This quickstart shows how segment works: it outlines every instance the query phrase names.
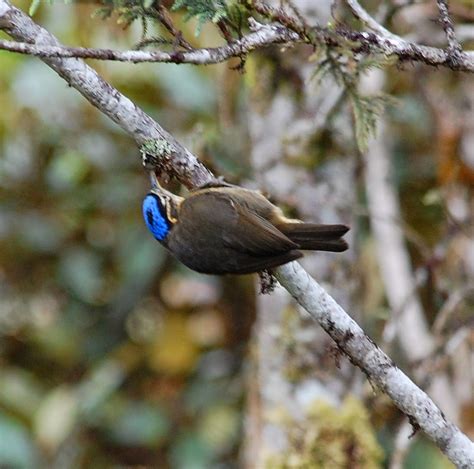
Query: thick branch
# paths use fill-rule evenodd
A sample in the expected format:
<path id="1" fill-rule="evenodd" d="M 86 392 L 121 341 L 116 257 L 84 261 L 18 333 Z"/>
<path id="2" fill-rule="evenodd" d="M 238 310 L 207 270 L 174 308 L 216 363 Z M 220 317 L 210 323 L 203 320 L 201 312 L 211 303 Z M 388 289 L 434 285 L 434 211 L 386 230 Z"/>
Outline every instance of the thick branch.
<path id="1" fill-rule="evenodd" d="M 360 368 L 367 376 L 369 380 L 389 396 L 400 410 L 408 416 L 412 424 L 421 428 L 437 445 L 458 468 L 474 468 L 474 445 L 454 424 L 450 423 L 426 393 L 416 386 L 364 332 L 360 327 L 336 302 L 297 262 L 278 267 L 276 275 L 279 281 L 305 310 L 316 320 L 333 339 L 341 350 L 348 356 L 352 363 Z"/>
<path id="2" fill-rule="evenodd" d="M 368 378 L 390 396 L 398 407 L 410 417 L 412 423 L 422 429 L 458 467 L 474 467 L 474 446 L 458 428 L 447 420 L 427 395 L 422 391 L 400 370 L 393 363 L 327 293 L 295 262 L 278 269 L 277 274 L 280 282 L 330 335 L 353 363 L 359 367 L 367 374 Z M 181 181 L 189 186 L 198 186 L 214 179 L 211 173 L 186 149 L 132 102 L 98 76 L 96 72 L 78 59 L 65 58 L 42 58 L 45 62 L 96 107 L 116 122 L 141 145 L 151 139 L 164 140 L 173 150 L 161 157 L 165 159 L 165 168 L 178 176 Z M 58 46 L 56 38 L 33 22 L 30 18 L 5 0 L 0 0 L 0 26 L 17 40 L 30 43 Z"/>

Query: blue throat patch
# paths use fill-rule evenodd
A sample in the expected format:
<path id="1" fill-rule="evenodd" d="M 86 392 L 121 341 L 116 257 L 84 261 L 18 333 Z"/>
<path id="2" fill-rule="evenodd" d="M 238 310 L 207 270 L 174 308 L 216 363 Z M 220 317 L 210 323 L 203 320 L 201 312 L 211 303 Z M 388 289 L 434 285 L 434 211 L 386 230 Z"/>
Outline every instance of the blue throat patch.
<path id="1" fill-rule="evenodd" d="M 148 194 L 145 198 L 142 205 L 143 217 L 148 228 L 155 238 L 159 241 L 163 241 L 166 237 L 170 230 L 170 224 L 166 217 L 166 210 L 162 205 L 160 199 L 155 194 Z"/>

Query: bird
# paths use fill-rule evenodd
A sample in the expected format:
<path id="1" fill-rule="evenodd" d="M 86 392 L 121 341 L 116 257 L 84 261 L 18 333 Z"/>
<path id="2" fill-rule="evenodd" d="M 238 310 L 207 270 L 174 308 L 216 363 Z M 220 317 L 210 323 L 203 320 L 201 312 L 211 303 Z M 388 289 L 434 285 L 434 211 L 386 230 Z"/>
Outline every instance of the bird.
<path id="1" fill-rule="evenodd" d="M 227 184 L 212 184 L 190 191 L 186 197 L 180 197 L 164 189 L 158 182 L 156 176 L 152 176 L 153 187 L 144 197 L 142 208 L 145 223 L 154 238 L 170 251 L 172 255 L 189 268 L 200 273 L 216 275 L 235 274 L 249 274 L 271 269 L 303 257 L 302 251 L 311 250 L 341 252 L 348 248 L 348 244 L 342 237 L 350 228 L 343 224 L 322 224 L 308 223 L 285 217 L 281 209 L 269 201 L 261 192 Z"/>

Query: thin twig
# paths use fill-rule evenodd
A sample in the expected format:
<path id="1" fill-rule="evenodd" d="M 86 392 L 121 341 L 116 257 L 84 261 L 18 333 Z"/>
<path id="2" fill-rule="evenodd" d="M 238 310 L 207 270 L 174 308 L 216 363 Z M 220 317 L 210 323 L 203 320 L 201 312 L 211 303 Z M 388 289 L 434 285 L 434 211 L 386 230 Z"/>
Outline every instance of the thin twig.
<path id="1" fill-rule="evenodd" d="M 434 48 L 429 52 L 424 46 L 409 42 L 399 36 L 394 34 L 388 30 L 373 18 L 360 4 L 358 0 L 346 0 L 347 3 L 355 17 L 361 21 L 370 29 L 376 33 L 378 37 L 372 36 L 381 48 L 386 48 L 378 40 L 380 36 L 393 43 L 398 45 L 398 49 L 405 49 L 409 55 L 415 55 L 428 53 L 430 56 Z M 445 65 L 455 70 L 459 70 L 460 60 L 462 61 L 463 51 L 456 37 L 451 19 L 449 13 L 446 0 L 437 0 L 440 11 L 440 17 L 448 39 L 449 46 L 445 55 Z M 403 54 L 397 54 L 401 59 Z"/>
<path id="2" fill-rule="evenodd" d="M 438 341 L 439 343 L 435 351 L 429 356 L 415 364 L 415 371 L 418 377 L 419 382 L 423 382 L 423 386 L 427 386 L 434 376 L 444 370 L 452 363 L 453 355 L 462 344 L 464 342 L 474 337 L 472 324 L 464 325 L 455 330 L 450 332 L 450 336 Z"/>
<path id="3" fill-rule="evenodd" d="M 184 63 L 199 65 L 207 65 L 221 63 L 233 57 L 240 57 L 246 53 L 280 43 L 300 43 L 305 42 L 293 32 L 277 24 L 261 25 L 259 30 L 229 44 L 220 47 L 195 49 L 191 51 L 144 51 L 138 50 L 120 51 L 109 49 L 86 48 L 80 47 L 69 47 L 57 45 L 40 45 L 23 42 L 0 40 L 0 49 L 45 58 L 75 58 L 105 60 L 139 63 L 147 62 Z M 337 28 L 336 33 L 323 30 L 318 31 L 326 43 L 332 46 L 345 44 L 343 38 L 352 41 L 350 48 L 355 52 L 368 54 L 381 52 L 388 56 L 397 55 L 401 61 L 420 62 L 434 67 L 443 66 L 459 71 L 474 72 L 474 52 L 462 52 L 458 57 L 458 61 L 454 64 L 447 53 L 441 49 L 409 43 L 404 41 L 396 43 L 372 33 L 354 31 L 344 28 Z"/>
<path id="4" fill-rule="evenodd" d="M 301 23 L 300 19 L 291 16 L 285 12 L 282 8 L 276 8 L 259 0 L 253 0 L 251 7 L 257 12 L 266 18 L 272 21 L 276 21 L 299 35 L 303 39 L 310 42 L 313 42 L 313 38 L 308 35 L 310 31 L 314 31 L 317 25 L 313 25 L 309 31 L 307 29 L 308 26 L 306 22 Z"/>
<path id="5" fill-rule="evenodd" d="M 40 45 L 23 42 L 16 42 L 4 40 L 0 40 L 0 49 L 47 58 L 75 58 L 105 60 L 139 63 L 144 62 L 186 63 L 198 65 L 216 64 L 252 51 L 256 49 L 266 47 L 276 43 L 293 42 L 299 42 L 298 36 L 293 32 L 278 24 L 271 24 L 267 25 L 259 25 L 258 29 L 237 41 L 220 47 L 196 49 L 189 51 L 146 51 L 138 50 L 120 51 L 109 49 L 102 49 L 78 47 L 68 47 L 57 45 Z"/>
<path id="6" fill-rule="evenodd" d="M 156 10 L 158 18 L 161 23 L 169 32 L 173 36 L 177 42 L 177 44 L 187 50 L 193 50 L 193 48 L 189 42 L 184 39 L 182 32 L 175 27 L 173 22 L 166 7 L 160 3 L 156 2 L 155 10 Z"/>
<path id="7" fill-rule="evenodd" d="M 449 13 L 448 2 L 445 0 L 437 0 L 438 7 L 440 16 L 440 22 L 442 25 L 445 32 L 448 44 L 448 53 L 452 58 L 452 60 L 457 61 L 458 55 L 462 52 L 462 48 L 456 36 L 452 20 Z"/>
<path id="8" fill-rule="evenodd" d="M 474 286 L 470 285 L 464 285 L 464 286 L 451 292 L 447 299 L 438 313 L 432 327 L 432 330 L 435 335 L 438 336 L 442 333 L 449 319 L 456 310 L 456 309 L 470 294 L 474 294 Z"/>
<path id="9" fill-rule="evenodd" d="M 304 16 L 297 6 L 294 4 L 292 0 L 285 0 L 285 2 L 290 10 L 291 10 L 299 21 L 300 23 L 306 31 L 308 31 L 312 28 L 309 24 Z"/>
<path id="10" fill-rule="evenodd" d="M 357 0 L 346 0 L 347 3 L 354 15 L 361 21 L 369 28 L 373 31 L 379 34 L 392 40 L 397 41 L 401 40 L 400 37 L 392 33 L 379 23 L 361 6 Z"/>

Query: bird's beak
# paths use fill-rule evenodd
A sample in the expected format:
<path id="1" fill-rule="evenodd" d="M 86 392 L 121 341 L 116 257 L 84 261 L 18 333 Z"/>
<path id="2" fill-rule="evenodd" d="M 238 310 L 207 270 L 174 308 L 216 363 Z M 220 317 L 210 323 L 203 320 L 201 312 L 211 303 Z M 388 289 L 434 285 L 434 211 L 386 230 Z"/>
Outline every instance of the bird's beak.
<path id="1" fill-rule="evenodd" d="M 155 194 L 160 197 L 163 197 L 171 201 L 175 209 L 178 209 L 184 198 L 176 195 L 169 191 L 163 188 L 160 184 L 156 175 L 154 171 L 150 171 L 150 176 L 152 187 L 150 192 Z"/>
<path id="2" fill-rule="evenodd" d="M 163 189 L 159 182 L 159 181 L 154 170 L 153 170 L 149 172 L 150 180 L 152 188 L 152 192 L 154 188 L 155 189 L 166 192 L 168 192 L 164 189 Z"/>

